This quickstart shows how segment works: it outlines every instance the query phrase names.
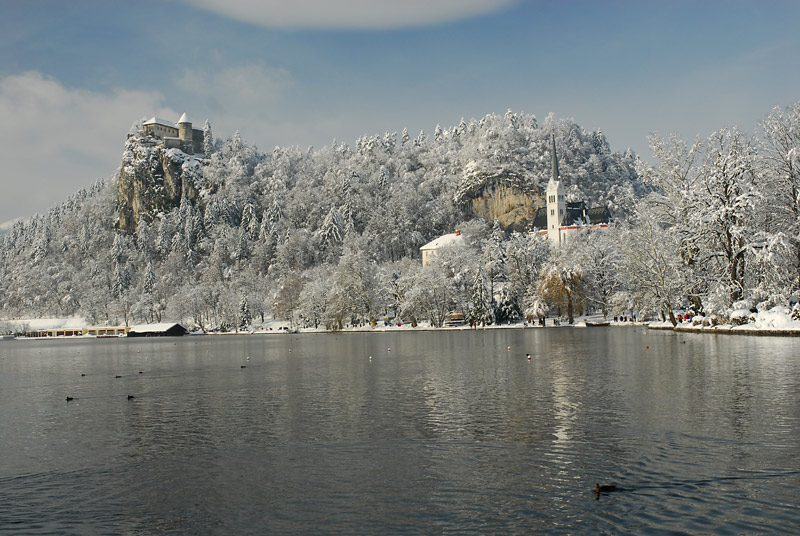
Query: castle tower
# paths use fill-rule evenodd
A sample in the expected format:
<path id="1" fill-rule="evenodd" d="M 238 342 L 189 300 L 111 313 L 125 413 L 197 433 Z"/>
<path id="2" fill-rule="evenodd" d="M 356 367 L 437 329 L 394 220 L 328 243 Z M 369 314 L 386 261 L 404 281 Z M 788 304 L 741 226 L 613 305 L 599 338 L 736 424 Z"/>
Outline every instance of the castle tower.
<path id="1" fill-rule="evenodd" d="M 560 242 L 560 228 L 565 212 L 565 199 L 563 187 L 560 184 L 554 134 L 552 136 L 552 174 L 546 190 L 547 201 L 546 205 L 547 211 L 547 230 L 548 236 L 552 243 L 557 246 Z"/>
<path id="2" fill-rule="evenodd" d="M 179 137 L 183 143 L 191 147 L 193 139 L 192 128 L 192 124 L 189 120 L 186 113 L 184 112 L 178 121 Z"/>

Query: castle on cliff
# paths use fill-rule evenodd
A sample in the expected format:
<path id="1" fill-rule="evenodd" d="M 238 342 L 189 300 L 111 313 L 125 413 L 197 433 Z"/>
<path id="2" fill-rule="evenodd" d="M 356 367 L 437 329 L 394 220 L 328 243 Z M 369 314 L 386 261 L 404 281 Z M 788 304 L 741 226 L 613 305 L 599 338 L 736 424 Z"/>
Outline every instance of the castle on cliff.
<path id="1" fill-rule="evenodd" d="M 177 123 L 155 117 L 148 120 L 143 123 L 143 130 L 139 133 L 142 135 L 156 138 L 162 140 L 165 147 L 181 149 L 188 154 L 203 153 L 203 145 L 204 135 L 202 129 L 193 128 L 192 124 L 184 111 Z"/>

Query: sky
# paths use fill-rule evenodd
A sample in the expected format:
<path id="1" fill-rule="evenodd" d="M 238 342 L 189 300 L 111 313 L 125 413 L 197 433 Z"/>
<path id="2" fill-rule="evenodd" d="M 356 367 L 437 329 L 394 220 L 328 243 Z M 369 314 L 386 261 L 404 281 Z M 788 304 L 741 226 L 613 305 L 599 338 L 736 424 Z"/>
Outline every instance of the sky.
<path id="1" fill-rule="evenodd" d="M 176 121 L 184 111 L 198 128 L 208 119 L 216 139 L 226 139 L 238 131 L 245 141 L 267 152 L 276 146 L 329 147 L 334 139 L 351 144 L 361 136 L 408 130 L 411 136 L 493 113 L 514 112 L 573 119 L 586 130 L 602 130 L 614 151 L 630 149 L 649 161 L 648 133 L 705 137 L 723 127 L 738 126 L 751 134 L 775 106 L 785 107 L 800 99 L 800 2 L 792 0 L 615 1 L 563 0 L 141 0 L 0 0 L 0 223 L 41 213 L 100 178 L 113 178 L 120 162 L 126 135 L 137 120 L 155 116 Z"/>

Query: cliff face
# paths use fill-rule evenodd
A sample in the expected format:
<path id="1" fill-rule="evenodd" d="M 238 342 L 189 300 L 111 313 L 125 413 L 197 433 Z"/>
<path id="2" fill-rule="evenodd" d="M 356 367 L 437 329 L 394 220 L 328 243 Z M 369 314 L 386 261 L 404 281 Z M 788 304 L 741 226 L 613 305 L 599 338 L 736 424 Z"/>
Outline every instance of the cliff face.
<path id="1" fill-rule="evenodd" d="M 456 201 L 467 207 L 473 215 L 478 216 L 490 223 L 497 219 L 502 228 L 512 231 L 527 232 L 533 222 L 538 208 L 545 205 L 544 193 L 536 181 L 532 180 L 530 172 L 526 172 L 522 166 L 512 163 L 500 165 L 487 161 L 470 161 L 465 165 L 462 177 L 455 195 Z"/>
<path id="2" fill-rule="evenodd" d="M 184 153 L 177 149 L 167 149 L 147 138 L 131 137 L 126 141 L 118 183 L 117 212 L 117 228 L 134 233 L 141 217 L 150 222 L 156 214 L 179 205 L 182 199 L 186 198 L 194 203 L 198 200 L 200 187 L 202 183 L 202 169 L 200 160 Z"/>
<path id="3" fill-rule="evenodd" d="M 532 196 L 509 186 L 487 186 L 476 196 L 471 199 L 472 212 L 490 223 L 497 219 L 502 228 L 512 231 L 522 232 L 528 230 L 534 219 L 538 208 L 545 205 L 545 200 L 543 196 Z"/>

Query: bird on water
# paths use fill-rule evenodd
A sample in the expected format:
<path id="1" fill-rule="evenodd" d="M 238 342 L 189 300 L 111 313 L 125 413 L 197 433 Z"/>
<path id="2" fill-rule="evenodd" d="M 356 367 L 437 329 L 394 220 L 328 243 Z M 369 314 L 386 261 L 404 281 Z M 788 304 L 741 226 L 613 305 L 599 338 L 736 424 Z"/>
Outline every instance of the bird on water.
<path id="1" fill-rule="evenodd" d="M 597 493 L 606 493 L 620 491 L 623 489 L 615 485 L 602 485 L 602 486 L 598 483 L 596 483 L 595 490 L 593 490 Z"/>

